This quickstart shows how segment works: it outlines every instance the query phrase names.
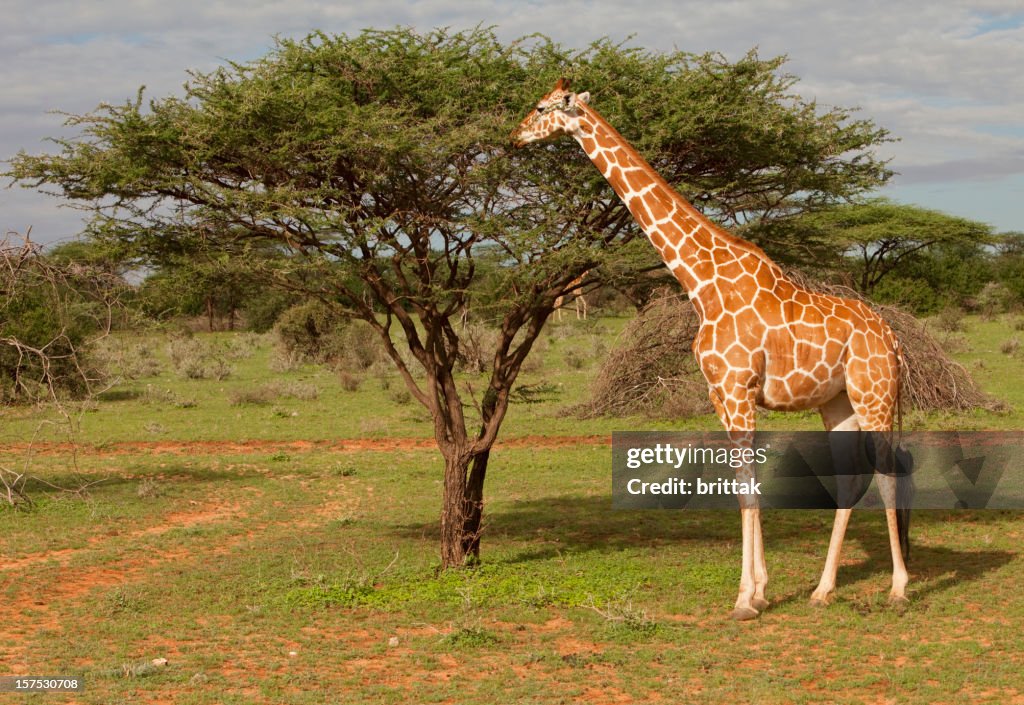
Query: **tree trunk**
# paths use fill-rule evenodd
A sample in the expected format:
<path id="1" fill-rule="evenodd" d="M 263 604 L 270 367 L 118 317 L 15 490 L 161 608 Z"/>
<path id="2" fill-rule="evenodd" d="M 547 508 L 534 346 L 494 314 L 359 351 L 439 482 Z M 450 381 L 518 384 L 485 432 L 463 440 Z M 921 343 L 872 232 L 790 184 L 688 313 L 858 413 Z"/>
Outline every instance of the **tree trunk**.
<path id="1" fill-rule="evenodd" d="M 466 556 L 463 535 L 465 520 L 465 505 L 466 473 L 469 459 L 459 452 L 445 453 L 445 460 L 441 520 L 441 551 L 442 569 L 457 568 L 462 567 L 466 561 Z"/>
<path id="2" fill-rule="evenodd" d="M 474 457 L 466 485 L 464 504 L 464 525 L 462 538 L 464 555 L 470 560 L 479 561 L 480 553 L 480 538 L 482 529 L 483 503 L 483 493 L 484 483 L 490 450 L 488 449 L 478 454 Z"/>
<path id="3" fill-rule="evenodd" d="M 464 453 L 454 453 L 445 459 L 443 502 L 441 517 L 441 556 L 443 569 L 463 567 L 468 563 L 479 559 L 481 526 L 483 511 L 483 487 L 489 455 L 489 450 L 470 457 Z"/>
<path id="4" fill-rule="evenodd" d="M 206 307 L 208 322 L 208 326 L 209 332 L 214 332 L 214 304 L 212 296 L 206 296 Z"/>

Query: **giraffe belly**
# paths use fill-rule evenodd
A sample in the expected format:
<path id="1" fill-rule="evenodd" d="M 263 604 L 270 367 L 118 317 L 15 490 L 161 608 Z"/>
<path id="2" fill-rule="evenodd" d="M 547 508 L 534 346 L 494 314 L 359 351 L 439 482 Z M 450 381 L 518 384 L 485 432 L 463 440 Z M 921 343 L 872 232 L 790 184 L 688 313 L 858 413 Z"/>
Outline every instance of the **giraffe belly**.
<path id="1" fill-rule="evenodd" d="M 817 408 L 833 398 L 845 388 L 845 371 L 841 360 L 830 362 L 818 356 L 783 355 L 774 358 L 766 355 L 766 374 L 758 400 L 759 405 L 768 409 L 782 411 L 793 411 Z"/>

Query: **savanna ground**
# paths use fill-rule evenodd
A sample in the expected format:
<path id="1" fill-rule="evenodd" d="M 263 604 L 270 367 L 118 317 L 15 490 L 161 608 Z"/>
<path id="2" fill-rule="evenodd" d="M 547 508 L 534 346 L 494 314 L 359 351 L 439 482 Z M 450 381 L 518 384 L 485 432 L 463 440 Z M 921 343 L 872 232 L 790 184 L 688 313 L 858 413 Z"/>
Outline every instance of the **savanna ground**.
<path id="1" fill-rule="evenodd" d="M 584 398 L 598 361 L 626 320 L 551 323 L 523 381 L 543 391 L 541 402 L 513 406 L 490 465 L 482 565 L 477 569 L 437 574 L 441 465 L 423 412 L 390 373 L 369 371 L 345 378 L 314 365 L 273 372 L 270 339 L 224 333 L 197 337 L 219 353 L 220 379 L 182 379 L 166 357 L 172 339 L 158 335 L 121 344 L 146 358 L 139 378 L 117 385 L 81 414 L 72 445 L 51 409 L 2 409 L 1 463 L 33 474 L 30 511 L 0 509 L 0 674 L 84 675 L 85 692 L 31 696 L 30 702 L 104 703 L 1024 703 L 1024 597 L 1020 589 L 1024 519 L 1021 513 L 920 511 L 913 516 L 910 608 L 902 614 L 886 607 L 889 567 L 883 520 L 875 513 L 854 514 L 834 605 L 817 611 L 806 603 L 822 566 L 832 519 L 828 512 L 775 511 L 764 516 L 772 606 L 758 621 L 736 624 L 727 619 L 739 577 L 739 512 L 617 512 L 610 509 L 610 432 L 614 429 L 717 428 L 711 417 L 670 423 L 638 418 L 581 421 L 566 409 Z M 1018 315 L 992 321 L 970 320 L 966 334 L 947 336 L 948 345 L 988 391 L 1024 410 Z M 909 416 L 908 425 L 932 428 L 1024 428 L 1022 411 Z M 816 415 L 766 416 L 767 428 L 819 428 Z"/>

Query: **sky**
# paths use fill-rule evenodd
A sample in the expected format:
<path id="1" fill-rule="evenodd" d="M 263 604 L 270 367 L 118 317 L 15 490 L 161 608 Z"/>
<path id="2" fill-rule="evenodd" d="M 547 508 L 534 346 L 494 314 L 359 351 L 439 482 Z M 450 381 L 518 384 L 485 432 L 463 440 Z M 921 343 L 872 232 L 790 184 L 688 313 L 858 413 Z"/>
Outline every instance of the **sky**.
<path id="1" fill-rule="evenodd" d="M 989 223 L 997 232 L 1024 231 L 1024 9 L 1019 0 L 979 0 L 975 2 L 920 0 L 834 0 L 828 3 L 793 0 L 719 0 L 701 3 L 673 0 L 648 0 L 640 5 L 606 0 L 564 0 L 560 2 L 439 0 L 354 2 L 342 0 L 235 1 L 227 0 L 48 0 L 42 13 L 37 0 L 5 0 L 4 22 L 0 26 L 0 161 L 24 150 L 31 154 L 57 151 L 45 138 L 74 135 L 55 111 L 80 115 L 103 103 L 120 103 L 133 97 L 143 84 L 149 97 L 181 95 L 190 70 L 208 71 L 229 61 L 251 61 L 269 52 L 276 36 L 301 38 L 313 30 L 353 35 L 365 28 L 398 27 L 467 29 L 490 25 L 504 42 L 538 31 L 569 47 L 583 47 L 603 36 L 654 51 L 719 52 L 734 60 L 756 47 L 763 58 L 787 55 L 786 71 L 799 77 L 795 92 L 824 106 L 858 107 L 857 118 L 868 118 L 900 140 L 878 149 L 898 174 L 878 195 Z M 54 197 L 0 181 L 0 233 L 32 231 L 33 240 L 46 244 L 73 239 L 82 229 L 82 215 Z M 592 92 L 595 106 L 600 104 L 600 86 L 577 87 Z"/>

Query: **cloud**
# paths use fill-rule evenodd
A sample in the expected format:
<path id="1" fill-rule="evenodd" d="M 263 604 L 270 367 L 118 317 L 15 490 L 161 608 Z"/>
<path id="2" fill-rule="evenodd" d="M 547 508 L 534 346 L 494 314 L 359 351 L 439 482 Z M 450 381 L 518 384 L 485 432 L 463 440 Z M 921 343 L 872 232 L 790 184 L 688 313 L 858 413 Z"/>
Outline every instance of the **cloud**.
<path id="1" fill-rule="evenodd" d="M 884 150 L 903 180 L 934 183 L 986 177 L 998 192 L 1001 176 L 1018 173 L 1024 138 L 1020 125 L 1024 104 L 1024 18 L 1017 0 L 956 0 L 940 3 L 923 0 L 842 0 L 825 4 L 806 0 L 722 0 L 712 3 L 653 0 L 627 10 L 612 0 L 565 0 L 555 3 L 494 0 L 490 2 L 381 0 L 374 3 L 342 3 L 313 0 L 233 2 L 226 0 L 185 0 L 175 3 L 147 0 L 92 2 L 54 0 L 40 13 L 37 1 L 8 0 L 0 33 L 0 58 L 5 68 L 4 99 L 0 105 L 0 160 L 23 148 L 33 153 L 48 149 L 42 138 L 68 134 L 52 111 L 87 112 L 103 101 L 118 102 L 131 98 L 143 83 L 152 97 L 181 92 L 187 69 L 210 70 L 226 60 L 252 60 L 268 52 L 275 35 L 298 37 L 314 29 L 354 35 L 366 27 L 413 26 L 424 30 L 443 25 L 458 29 L 493 24 L 504 41 L 540 31 L 569 46 L 583 46 L 604 35 L 652 50 L 720 51 L 734 60 L 756 45 L 762 56 L 789 55 L 786 69 L 801 78 L 795 90 L 826 105 L 861 106 L 861 113 L 902 139 Z M 16 190 L 0 191 L 0 228 L 23 227 L 26 217 L 66 233 L 78 227 L 78 213 L 54 212 L 55 201 Z M 1019 208 L 1015 192 L 1004 197 L 1007 220 Z M 601 87 L 589 87 L 599 101 Z"/>
<path id="2" fill-rule="evenodd" d="M 995 181 L 1007 176 L 1024 174 L 1024 149 L 1016 152 L 1003 155 L 995 154 L 979 158 L 962 159 L 926 164 L 916 164 L 903 167 L 895 180 L 898 185 L 908 185 L 930 183 L 943 183 L 953 181 Z"/>

